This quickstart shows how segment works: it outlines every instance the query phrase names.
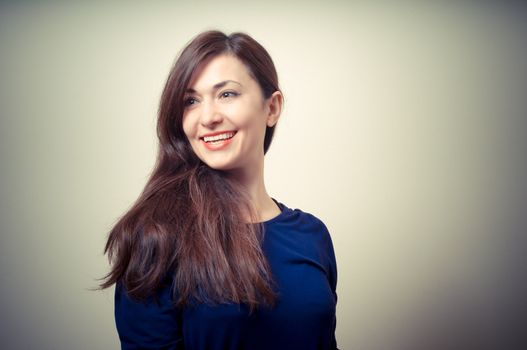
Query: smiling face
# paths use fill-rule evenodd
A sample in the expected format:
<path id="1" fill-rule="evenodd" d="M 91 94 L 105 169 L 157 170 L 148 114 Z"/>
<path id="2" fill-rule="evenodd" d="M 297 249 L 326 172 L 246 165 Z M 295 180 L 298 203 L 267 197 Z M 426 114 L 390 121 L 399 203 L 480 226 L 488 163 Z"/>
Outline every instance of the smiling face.
<path id="1" fill-rule="evenodd" d="M 211 168 L 222 170 L 251 169 L 262 165 L 264 156 L 263 146 L 266 127 L 275 125 L 279 117 L 281 109 L 282 97 L 279 91 L 275 92 L 266 100 L 258 83 L 251 75 L 245 64 L 234 55 L 222 54 L 202 63 L 195 72 L 189 84 L 184 100 L 185 107 L 183 115 L 183 129 L 196 155 Z"/>

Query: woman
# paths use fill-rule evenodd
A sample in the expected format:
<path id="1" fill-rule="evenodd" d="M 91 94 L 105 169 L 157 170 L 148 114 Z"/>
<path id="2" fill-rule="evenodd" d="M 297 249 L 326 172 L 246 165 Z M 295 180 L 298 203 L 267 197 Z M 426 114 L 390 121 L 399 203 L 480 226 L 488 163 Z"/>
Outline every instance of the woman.
<path id="1" fill-rule="evenodd" d="M 197 36 L 184 48 L 169 75 L 160 103 L 157 129 L 160 146 L 155 168 L 142 194 L 134 205 L 118 222 L 110 233 L 105 250 L 113 266 L 101 287 L 106 288 L 115 283 L 115 315 L 117 328 L 123 349 L 336 349 L 335 318 L 337 270 L 331 238 L 324 224 L 314 216 L 297 209 L 291 209 L 267 195 L 263 177 L 264 155 L 269 148 L 282 107 L 283 99 L 272 59 L 261 45 L 245 33 L 234 33 L 228 36 L 218 31 L 207 31 Z"/>

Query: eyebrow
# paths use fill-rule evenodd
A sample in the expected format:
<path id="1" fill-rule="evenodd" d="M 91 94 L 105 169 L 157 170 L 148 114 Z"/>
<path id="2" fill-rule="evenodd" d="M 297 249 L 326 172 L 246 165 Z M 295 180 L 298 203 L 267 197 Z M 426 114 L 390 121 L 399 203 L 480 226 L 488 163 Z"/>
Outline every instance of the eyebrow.
<path id="1" fill-rule="evenodd" d="M 213 85 L 213 90 L 216 90 L 224 86 L 228 83 L 230 82 L 238 84 L 238 85 L 243 86 L 242 84 L 236 81 L 232 80 L 224 80 Z M 189 93 L 196 93 L 196 91 L 195 90 L 191 88 L 187 88 L 186 92 Z"/>

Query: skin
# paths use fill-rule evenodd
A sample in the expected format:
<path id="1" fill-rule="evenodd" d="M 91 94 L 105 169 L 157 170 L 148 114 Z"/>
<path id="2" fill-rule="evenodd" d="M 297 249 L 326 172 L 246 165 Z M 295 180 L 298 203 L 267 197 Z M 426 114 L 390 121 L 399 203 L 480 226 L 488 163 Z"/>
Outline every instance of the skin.
<path id="1" fill-rule="evenodd" d="M 189 90 L 185 97 L 185 110 L 183 116 L 183 129 L 196 155 L 205 163 L 212 168 L 227 172 L 246 189 L 257 212 L 259 221 L 266 221 L 278 215 L 280 210 L 267 193 L 264 182 L 264 157 L 263 146 L 266 127 L 275 125 L 280 117 L 284 97 L 278 90 L 266 100 L 257 81 L 252 78 L 248 69 L 243 62 L 233 55 L 223 54 L 202 63 L 190 81 Z M 208 150 L 200 139 L 203 135 L 220 131 L 237 131 L 228 146 L 217 150 Z M 226 82 L 220 87 L 214 87 L 215 84 Z"/>

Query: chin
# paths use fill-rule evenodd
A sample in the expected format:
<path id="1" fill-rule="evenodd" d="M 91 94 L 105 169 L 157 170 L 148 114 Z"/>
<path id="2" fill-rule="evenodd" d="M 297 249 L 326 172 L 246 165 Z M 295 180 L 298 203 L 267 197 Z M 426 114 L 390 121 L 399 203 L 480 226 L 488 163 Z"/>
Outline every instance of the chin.
<path id="1" fill-rule="evenodd" d="M 205 161 L 203 159 L 203 161 L 208 167 L 216 170 L 225 171 L 232 169 L 232 165 L 228 163 L 219 162 L 215 162 Z"/>

